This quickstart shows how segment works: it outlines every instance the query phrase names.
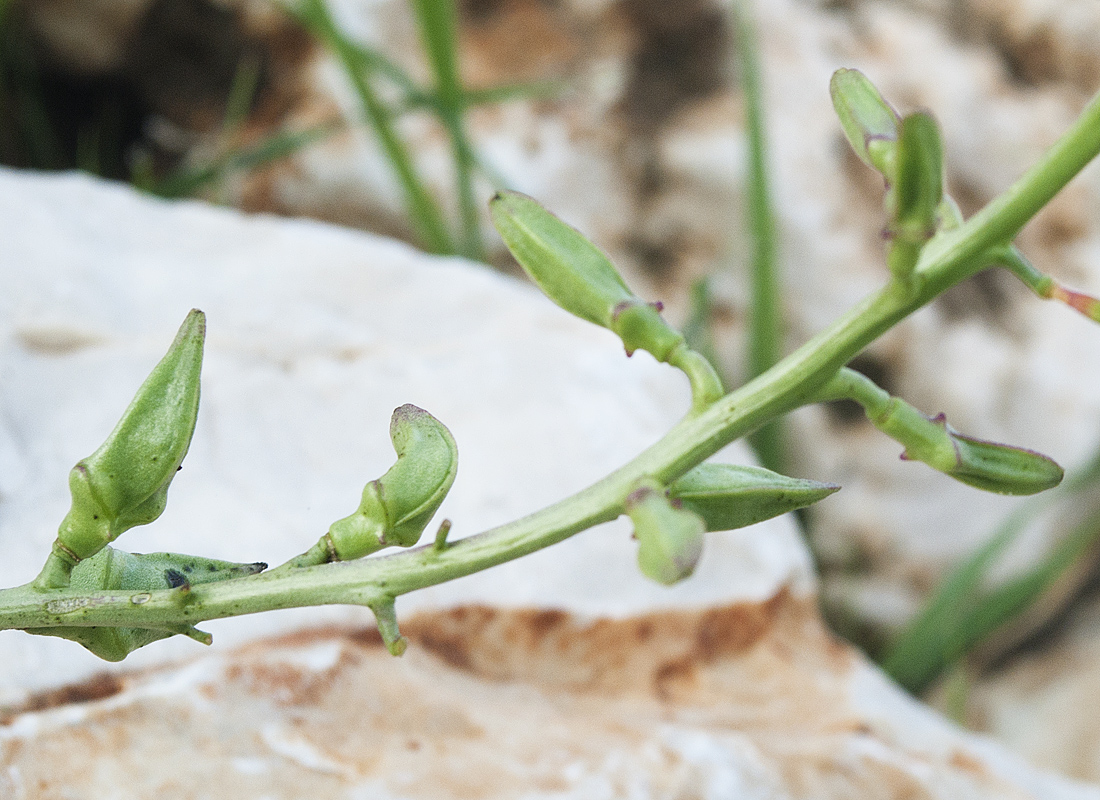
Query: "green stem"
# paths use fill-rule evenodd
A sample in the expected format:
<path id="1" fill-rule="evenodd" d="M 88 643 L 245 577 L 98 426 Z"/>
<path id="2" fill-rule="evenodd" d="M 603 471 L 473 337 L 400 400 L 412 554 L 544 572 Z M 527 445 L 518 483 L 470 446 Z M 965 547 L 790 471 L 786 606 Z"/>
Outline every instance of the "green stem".
<path id="1" fill-rule="evenodd" d="M 987 209 L 956 230 L 933 239 L 922 253 L 915 290 L 891 283 L 870 296 L 771 369 L 698 413 L 684 418 L 661 439 L 622 468 L 575 495 L 521 519 L 456 542 L 441 551 L 431 544 L 393 555 L 320 565 L 195 586 L 182 607 L 173 591 L 142 593 L 107 591 L 89 593 L 65 589 L 42 594 L 28 585 L 0 591 L 0 628 L 108 625 L 152 628 L 283 608 L 340 603 L 384 607 L 393 597 L 470 574 L 527 555 L 622 514 L 625 496 L 646 476 L 666 485 L 734 440 L 806 401 L 869 343 L 944 290 L 968 277 L 991 260 L 991 252 L 1022 226 L 1021 208 L 1039 209 L 1055 190 L 1049 176 L 1032 169 Z M 1094 100 L 1080 119 L 1043 160 L 1065 183 L 1100 150 L 1100 103 Z"/>
<path id="2" fill-rule="evenodd" d="M 1096 94 L 1085 108 L 1068 131 L 1019 179 L 1008 189 L 992 201 L 961 227 L 934 238 L 923 249 L 916 269 L 923 279 L 930 282 L 928 288 L 937 293 L 944 291 L 951 284 L 944 282 L 953 278 L 934 268 L 945 261 L 968 265 L 967 270 L 972 274 L 990 262 L 998 247 L 1007 245 L 1030 219 L 1036 215 L 1058 192 L 1100 152 L 1100 94 Z"/>

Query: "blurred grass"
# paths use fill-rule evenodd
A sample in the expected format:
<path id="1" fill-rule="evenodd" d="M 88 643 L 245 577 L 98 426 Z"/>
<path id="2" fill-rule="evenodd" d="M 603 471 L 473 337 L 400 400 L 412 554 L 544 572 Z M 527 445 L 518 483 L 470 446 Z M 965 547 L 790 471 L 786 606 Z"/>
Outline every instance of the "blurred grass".
<path id="1" fill-rule="evenodd" d="M 751 291 L 748 337 L 748 376 L 750 380 L 764 372 L 781 359 L 783 335 L 777 256 L 777 230 L 771 192 L 771 178 L 768 163 L 767 134 L 757 36 L 751 0 L 736 0 L 732 6 L 739 65 L 744 99 L 749 150 L 749 170 L 747 190 L 748 217 L 752 248 Z M 749 440 L 762 466 L 779 473 L 785 468 L 782 421 L 776 420 L 751 433 Z"/>
<path id="2" fill-rule="evenodd" d="M 552 81 L 521 83 L 467 91 L 460 77 L 459 56 L 458 10 L 454 0 L 410 0 L 424 55 L 431 72 L 432 86 L 421 87 L 399 65 L 374 48 L 353 41 L 340 30 L 324 0 L 301 0 L 291 12 L 337 58 L 357 94 L 363 112 L 401 186 L 405 199 L 406 211 L 423 246 L 431 252 L 460 255 L 485 262 L 487 253 L 481 236 L 481 217 L 488 198 L 477 196 L 475 178 L 482 175 L 494 190 L 508 188 L 499 174 L 479 156 L 468 133 L 467 111 L 474 106 L 500 103 L 523 98 L 556 96 L 562 91 L 562 85 Z M 401 114 L 419 109 L 433 113 L 449 140 L 458 214 L 457 234 L 452 233 L 439 204 L 418 171 L 412 153 L 399 136 L 396 121 Z M 398 102 L 386 103 L 379 81 L 387 81 L 399 94 Z"/>
<path id="3" fill-rule="evenodd" d="M 431 253 L 454 254 L 457 250 L 440 208 L 420 176 L 408 148 L 397 133 L 394 113 L 382 100 L 372 83 L 379 70 L 380 60 L 345 36 L 332 17 L 324 0 L 304 0 L 293 9 L 297 18 L 339 61 L 357 95 L 365 121 L 371 126 L 401 186 L 405 199 L 406 211 L 423 246 Z"/>
<path id="4" fill-rule="evenodd" d="M 1099 452 L 1090 463 L 1078 470 L 1060 486 L 1025 502 L 994 533 L 986 544 L 952 571 L 940 584 L 923 610 L 895 639 L 882 658 L 881 667 L 900 684 L 914 694 L 922 693 L 945 673 L 954 668 L 972 651 L 1038 602 L 1057 580 L 1089 553 L 1100 538 L 1100 511 L 1094 500 L 1082 519 L 1033 567 L 995 587 L 988 588 L 988 576 L 996 561 L 1040 515 L 1052 510 L 1067 513 L 1072 504 L 1089 507 L 1083 495 L 1100 490 L 1100 456 Z"/>

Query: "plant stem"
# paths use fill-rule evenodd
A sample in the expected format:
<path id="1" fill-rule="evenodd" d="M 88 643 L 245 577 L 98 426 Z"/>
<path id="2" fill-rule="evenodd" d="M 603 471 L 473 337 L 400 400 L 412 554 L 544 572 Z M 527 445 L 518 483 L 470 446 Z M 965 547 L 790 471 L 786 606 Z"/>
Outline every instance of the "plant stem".
<path id="1" fill-rule="evenodd" d="M 382 607 L 398 595 L 461 577 L 521 557 L 621 515 L 626 495 L 645 477 L 666 485 L 732 441 L 804 403 L 845 364 L 882 333 L 946 289 L 977 272 L 1027 220 L 1022 210 L 1036 211 L 1100 150 L 1100 100 L 1093 100 L 1079 120 L 1041 162 L 1056 173 L 1060 184 L 1033 168 L 1000 198 L 959 228 L 934 238 L 922 252 L 914 281 L 904 286 L 892 280 L 768 371 L 694 415 L 687 416 L 657 442 L 619 470 L 573 496 L 526 517 L 454 543 L 441 551 L 430 544 L 392 555 L 263 574 L 194 587 L 186 594 L 171 589 L 140 594 L 122 591 L 81 592 L 69 589 L 40 593 L 28 585 L 0 591 L 0 628 L 107 625 L 152 628 L 283 608 L 339 603 Z"/>

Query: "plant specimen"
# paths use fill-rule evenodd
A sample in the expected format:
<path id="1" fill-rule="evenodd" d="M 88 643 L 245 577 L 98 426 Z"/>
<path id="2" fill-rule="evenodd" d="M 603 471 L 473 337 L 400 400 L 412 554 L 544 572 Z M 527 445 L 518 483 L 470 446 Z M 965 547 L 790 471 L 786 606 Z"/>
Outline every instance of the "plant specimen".
<path id="1" fill-rule="evenodd" d="M 458 541 L 448 541 L 446 521 L 430 544 L 415 547 L 455 477 L 459 450 L 444 425 L 422 409 L 404 405 L 395 411 L 390 430 L 398 461 L 385 475 L 367 484 L 358 507 L 298 557 L 270 570 L 170 553 L 136 555 L 111 546 L 127 529 L 153 521 L 164 509 L 171 480 L 188 449 L 197 409 L 205 319 L 200 311 L 189 314 L 169 352 L 149 377 L 107 441 L 69 474 L 73 502 L 40 575 L 29 584 L 0 591 L 0 626 L 74 639 L 103 657 L 116 659 L 151 641 L 177 633 L 209 641 L 195 626 L 205 620 L 289 607 L 341 603 L 369 606 L 392 653 L 404 651 L 395 610 L 396 597 L 525 555 L 624 514 L 634 525 L 640 569 L 652 579 L 670 584 L 691 574 L 709 531 L 741 527 L 816 502 L 838 489 L 828 484 L 788 478 L 766 469 L 704 462 L 721 448 L 802 405 L 843 398 L 859 402 L 874 425 L 903 446 L 904 455 L 979 489 L 1026 496 L 1058 485 L 1063 471 L 1051 459 L 1026 449 L 984 441 L 955 431 L 942 416 L 927 416 L 846 366 L 862 349 L 899 321 L 963 279 L 992 266 L 1007 266 L 1041 296 L 1059 299 L 1100 322 L 1100 302 L 1063 288 L 1031 266 L 1011 244 L 1014 236 L 1069 180 L 1100 152 L 1100 95 L 1032 169 L 972 218 L 964 221 L 943 189 L 942 148 L 937 123 L 926 113 L 899 116 L 862 74 L 843 69 L 832 80 L 833 103 L 853 150 L 886 181 L 886 284 L 791 354 L 727 394 L 710 363 L 661 317 L 660 306 L 635 296 L 606 257 L 578 232 L 523 195 L 501 192 L 490 202 L 490 215 L 508 247 L 542 291 L 567 311 L 618 334 L 628 354 L 641 349 L 684 373 L 692 389 L 691 409 L 664 437 L 624 466 L 580 492 L 529 516 Z M 392 545 L 411 549 L 378 558 L 363 557 Z"/>

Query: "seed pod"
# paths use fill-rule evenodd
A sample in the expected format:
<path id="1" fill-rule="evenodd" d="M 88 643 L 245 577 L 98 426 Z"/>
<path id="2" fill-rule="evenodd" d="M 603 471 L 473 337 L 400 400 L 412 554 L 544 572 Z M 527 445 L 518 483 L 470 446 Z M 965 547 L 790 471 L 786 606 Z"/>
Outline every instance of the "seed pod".
<path id="1" fill-rule="evenodd" d="M 74 590 L 91 594 L 101 590 L 132 590 L 138 592 L 177 589 L 256 574 L 267 568 L 265 563 L 237 563 L 173 553 L 131 554 L 108 546 L 76 565 L 72 570 L 70 587 Z M 98 657 L 110 661 L 121 661 L 131 652 L 150 643 L 178 634 L 186 635 L 208 645 L 212 640 L 210 635 L 184 624 L 158 629 L 146 628 L 62 626 L 25 629 L 29 633 L 59 637 L 78 642 Z"/>
<path id="2" fill-rule="evenodd" d="M 578 231 L 547 211 L 534 199 L 516 192 L 500 192 L 490 202 L 491 217 L 505 244 L 532 279 L 551 300 L 574 315 L 604 327 L 610 327 L 615 308 L 621 303 L 635 300 L 634 296 L 608 258 Z"/>
<path id="3" fill-rule="evenodd" d="M 70 473 L 71 509 L 59 528 L 58 541 L 79 560 L 92 556 L 130 527 L 146 524 L 158 518 L 166 505 L 168 488 L 189 448 L 198 410 L 205 324 L 202 311 L 193 310 L 186 318 L 169 350 L 140 388 L 115 429 L 95 453 L 78 463 Z"/>
<path id="4" fill-rule="evenodd" d="M 892 212 L 891 234 L 896 238 L 924 242 L 935 232 L 938 212 L 943 198 L 943 158 L 941 137 L 937 123 L 929 114 L 915 113 L 905 117 L 902 121 L 897 148 L 897 164 L 896 177 L 887 200 Z"/>
<path id="5" fill-rule="evenodd" d="M 1060 483 L 1064 474 L 1062 468 L 1049 457 L 1028 449 L 990 442 L 960 434 L 948 425 L 943 414 L 930 418 L 899 398 L 891 398 L 884 413 L 869 417 L 874 425 L 906 447 L 902 459 L 918 460 L 970 486 L 995 493 L 1014 495 L 1030 495 L 1052 488 Z"/>
<path id="6" fill-rule="evenodd" d="M 407 403 L 394 411 L 390 427 L 390 437 L 398 457 L 397 462 L 380 478 L 365 485 L 359 509 L 351 515 L 334 523 L 321 542 L 336 560 L 353 560 L 388 546 L 412 546 L 417 542 L 453 484 L 457 471 L 457 447 L 448 429 L 426 411 Z"/>
<path id="7" fill-rule="evenodd" d="M 660 361 L 666 361 L 672 350 L 684 341 L 682 334 L 669 326 L 659 315 L 660 305 L 647 304 L 632 293 L 608 258 L 579 232 L 546 210 L 532 198 L 513 192 L 500 192 L 490 202 L 491 216 L 506 245 L 530 277 L 551 300 L 574 315 L 613 331 L 621 337 L 628 355 L 641 348 L 650 352 Z"/>
<path id="8" fill-rule="evenodd" d="M 639 569 L 648 577 L 662 584 L 671 585 L 691 575 L 701 555 L 706 527 L 702 518 L 691 511 L 674 507 L 659 484 L 651 480 L 643 481 L 625 500 L 625 510 L 634 525 L 634 534 L 639 543 L 638 558 Z"/>
<path id="9" fill-rule="evenodd" d="M 728 464 L 701 464 L 670 485 L 669 492 L 672 499 L 703 519 L 708 531 L 732 530 L 754 524 L 815 503 L 838 490 L 839 486 L 788 477 L 762 468 Z"/>
<path id="10" fill-rule="evenodd" d="M 856 69 L 840 69 L 835 72 L 830 82 L 830 89 L 833 105 L 849 143 L 860 159 L 886 176 L 888 181 L 892 179 L 894 168 L 895 143 L 899 134 L 900 117 L 869 80 Z"/>
<path id="11" fill-rule="evenodd" d="M 960 434 L 951 429 L 944 422 L 956 450 L 956 466 L 946 473 L 953 478 L 976 488 L 996 493 L 1014 495 L 1030 495 L 1055 487 L 1063 480 L 1064 472 L 1060 465 L 1048 457 L 1033 450 L 985 441 Z"/>

